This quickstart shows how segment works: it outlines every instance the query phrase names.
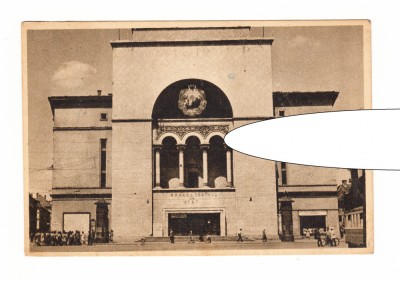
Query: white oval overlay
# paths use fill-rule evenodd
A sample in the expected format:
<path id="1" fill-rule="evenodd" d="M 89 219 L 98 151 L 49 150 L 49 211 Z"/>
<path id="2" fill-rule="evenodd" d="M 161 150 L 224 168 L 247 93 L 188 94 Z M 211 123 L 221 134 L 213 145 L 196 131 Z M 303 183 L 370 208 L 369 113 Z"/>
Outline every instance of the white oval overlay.
<path id="1" fill-rule="evenodd" d="M 237 128 L 229 133 L 225 138 L 226 144 L 233 149 L 246 154 L 266 159 L 298 164 L 318 166 L 347 168 L 370 169 L 400 170 L 400 109 L 385 109 L 383 110 L 367 110 L 343 111 L 298 115 L 278 118 L 254 123 Z"/>

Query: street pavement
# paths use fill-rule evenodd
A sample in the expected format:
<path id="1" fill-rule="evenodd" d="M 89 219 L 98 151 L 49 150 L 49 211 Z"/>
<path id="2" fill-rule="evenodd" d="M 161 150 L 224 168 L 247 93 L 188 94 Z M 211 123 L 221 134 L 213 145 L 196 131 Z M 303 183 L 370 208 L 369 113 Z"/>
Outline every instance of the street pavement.
<path id="1" fill-rule="evenodd" d="M 257 250 L 280 249 L 318 249 L 317 243 L 316 240 L 300 240 L 293 242 L 282 242 L 277 240 L 275 241 L 269 241 L 266 243 L 259 241 L 247 241 L 243 242 L 225 241 L 218 241 L 210 243 L 198 242 L 193 243 L 183 242 L 178 242 L 173 244 L 168 242 L 147 242 L 143 245 L 139 242 L 127 244 L 118 243 L 98 244 L 90 246 L 86 245 L 80 246 L 35 246 L 31 245 L 31 253 L 56 252 L 109 252 L 140 251 L 171 251 L 172 255 L 174 251 L 203 251 L 207 252 L 215 250 Z M 333 247 L 326 246 L 319 249 L 322 251 L 327 251 L 339 248 L 347 248 L 347 244 L 342 241 L 339 246 Z"/>

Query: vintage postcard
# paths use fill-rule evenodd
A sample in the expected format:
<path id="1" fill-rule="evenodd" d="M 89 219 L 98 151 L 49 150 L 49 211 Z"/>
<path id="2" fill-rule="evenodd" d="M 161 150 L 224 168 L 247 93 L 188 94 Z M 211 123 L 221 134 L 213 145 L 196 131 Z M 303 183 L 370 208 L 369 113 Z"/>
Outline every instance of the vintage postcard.
<path id="1" fill-rule="evenodd" d="M 371 108 L 371 59 L 370 22 L 351 21 L 115 22 L 27 22 L 22 25 L 25 197 L 25 254 L 34 256 L 49 255 L 232 255 L 373 253 L 373 220 L 372 173 L 368 171 L 307 166 L 264 160 L 237 152 L 225 144 L 224 137 L 233 129 L 256 121 L 308 113 Z"/>

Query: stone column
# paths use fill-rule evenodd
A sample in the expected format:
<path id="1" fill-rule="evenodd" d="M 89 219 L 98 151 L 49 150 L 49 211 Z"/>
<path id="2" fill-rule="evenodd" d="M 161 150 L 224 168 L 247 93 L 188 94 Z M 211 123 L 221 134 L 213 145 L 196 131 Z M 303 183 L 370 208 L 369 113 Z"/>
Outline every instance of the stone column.
<path id="1" fill-rule="evenodd" d="M 160 167 L 160 156 L 161 146 L 156 146 L 154 147 L 155 157 L 155 188 L 157 189 L 161 188 L 160 182 L 161 178 Z"/>
<path id="2" fill-rule="evenodd" d="M 185 145 L 177 145 L 177 147 L 179 151 L 179 185 L 180 187 L 184 187 L 184 153 Z"/>
<path id="3" fill-rule="evenodd" d="M 226 162 L 227 168 L 226 166 L 227 174 L 227 187 L 232 187 L 232 169 L 231 156 L 231 152 L 230 147 L 225 144 L 226 154 Z"/>
<path id="4" fill-rule="evenodd" d="M 202 150 L 203 162 L 203 185 L 204 187 L 208 187 L 208 151 L 209 145 L 201 145 Z"/>

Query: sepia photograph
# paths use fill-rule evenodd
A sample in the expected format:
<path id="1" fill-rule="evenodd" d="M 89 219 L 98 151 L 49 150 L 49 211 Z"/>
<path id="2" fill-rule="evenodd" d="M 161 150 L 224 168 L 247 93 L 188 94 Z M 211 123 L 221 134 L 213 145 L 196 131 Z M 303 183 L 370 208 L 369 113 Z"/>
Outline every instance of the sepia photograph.
<path id="1" fill-rule="evenodd" d="M 262 21 L 146 22 L 25 22 L 22 27 L 23 92 L 24 118 L 24 162 L 25 254 L 31 256 L 86 255 L 232 255 L 327 254 L 371 254 L 374 249 L 373 223 L 372 172 L 357 169 L 317 167 L 262 159 L 238 152 L 225 144 L 224 138 L 232 130 L 251 123 L 302 114 L 371 108 L 371 53 L 370 22 L 366 20 L 339 21 Z M 346 136 L 331 135 L 333 139 Z"/>

